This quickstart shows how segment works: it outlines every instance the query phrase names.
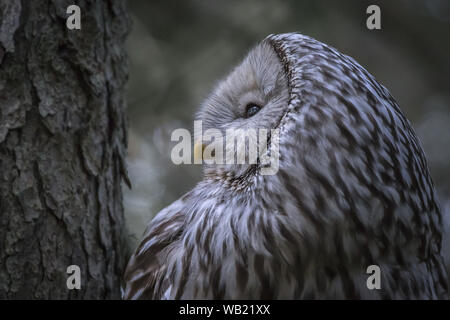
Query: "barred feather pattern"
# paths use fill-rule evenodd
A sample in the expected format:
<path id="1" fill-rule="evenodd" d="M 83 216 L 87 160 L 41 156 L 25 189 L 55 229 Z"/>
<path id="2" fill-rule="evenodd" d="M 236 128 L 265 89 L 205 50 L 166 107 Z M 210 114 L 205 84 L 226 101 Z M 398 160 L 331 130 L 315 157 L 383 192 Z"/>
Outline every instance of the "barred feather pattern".
<path id="1" fill-rule="evenodd" d="M 223 168 L 207 175 L 199 184 L 184 196 L 163 210 L 151 221 L 139 246 L 131 258 L 125 274 L 125 299 L 440 299 L 447 298 L 447 276 L 441 256 L 442 218 L 424 153 L 410 124 L 389 92 L 353 59 L 318 41 L 297 33 L 268 36 L 264 41 L 272 46 L 284 67 L 289 87 L 289 102 L 281 111 L 276 127 L 280 129 L 279 153 L 280 167 L 276 175 L 260 175 L 258 165 L 253 165 L 243 174 L 237 175 Z M 366 268 L 373 263 L 381 268 L 381 290 L 368 290 Z"/>

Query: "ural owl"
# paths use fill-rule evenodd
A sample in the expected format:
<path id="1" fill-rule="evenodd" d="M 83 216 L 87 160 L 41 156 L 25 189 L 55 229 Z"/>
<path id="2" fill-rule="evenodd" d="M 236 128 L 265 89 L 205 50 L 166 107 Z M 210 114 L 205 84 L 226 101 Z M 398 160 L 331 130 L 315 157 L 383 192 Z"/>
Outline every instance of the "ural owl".
<path id="1" fill-rule="evenodd" d="M 322 43 L 304 35 L 292 33 L 269 36 L 253 49 L 243 61 L 214 91 L 204 103 L 198 115 L 205 129 L 256 128 L 279 129 L 279 171 L 272 175 L 261 175 L 261 164 L 204 165 L 204 179 L 187 194 L 158 213 L 150 223 L 126 270 L 124 297 L 128 299 L 426 299 L 447 298 L 447 277 L 441 254 L 441 215 L 423 151 L 410 124 L 389 92 L 353 59 Z M 370 290 L 367 285 L 367 267 L 374 264 L 380 267 L 381 288 Z"/>

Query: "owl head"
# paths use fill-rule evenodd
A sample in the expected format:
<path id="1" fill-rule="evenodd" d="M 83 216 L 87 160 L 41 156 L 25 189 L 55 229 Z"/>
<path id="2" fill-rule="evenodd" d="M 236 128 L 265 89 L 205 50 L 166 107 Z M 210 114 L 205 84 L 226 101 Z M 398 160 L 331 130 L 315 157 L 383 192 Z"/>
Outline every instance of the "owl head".
<path id="1" fill-rule="evenodd" d="M 209 176 L 216 176 L 220 178 L 239 179 L 247 178 L 258 172 L 258 167 L 261 162 L 261 153 L 265 153 L 270 145 L 271 130 L 276 128 L 288 105 L 289 99 L 288 81 L 286 75 L 285 69 L 277 53 L 268 40 L 264 40 L 250 51 L 240 64 L 232 70 L 230 74 L 218 84 L 203 104 L 197 115 L 197 119 L 202 121 L 202 137 L 195 137 L 196 142 L 195 153 L 197 157 L 200 153 L 205 163 L 205 174 Z M 218 150 L 221 154 L 217 154 Z"/>

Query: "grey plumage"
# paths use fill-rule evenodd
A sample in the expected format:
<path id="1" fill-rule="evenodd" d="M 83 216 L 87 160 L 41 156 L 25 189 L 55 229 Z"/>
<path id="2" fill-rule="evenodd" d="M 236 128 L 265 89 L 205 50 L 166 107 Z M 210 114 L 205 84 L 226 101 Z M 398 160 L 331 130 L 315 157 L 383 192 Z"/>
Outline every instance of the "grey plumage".
<path id="1" fill-rule="evenodd" d="M 163 210 L 150 222 L 143 239 L 130 261 L 125 274 L 125 298 L 248 299 L 270 298 L 291 299 L 314 298 L 386 298 L 391 299 L 420 298 L 447 298 L 447 277 L 441 258 L 441 217 L 433 185 L 422 148 L 408 121 L 389 92 L 353 59 L 314 39 L 295 33 L 270 36 L 249 53 L 243 62 L 216 89 L 203 105 L 199 113 L 205 127 L 223 130 L 237 127 L 280 128 L 280 168 L 276 175 L 261 175 L 259 165 L 205 165 L 205 178 L 184 196 Z M 366 285 L 366 267 L 373 264 L 381 267 L 381 290 L 369 290 Z M 253 117 L 244 119 L 243 112 L 248 101 L 258 103 L 264 107 Z"/>

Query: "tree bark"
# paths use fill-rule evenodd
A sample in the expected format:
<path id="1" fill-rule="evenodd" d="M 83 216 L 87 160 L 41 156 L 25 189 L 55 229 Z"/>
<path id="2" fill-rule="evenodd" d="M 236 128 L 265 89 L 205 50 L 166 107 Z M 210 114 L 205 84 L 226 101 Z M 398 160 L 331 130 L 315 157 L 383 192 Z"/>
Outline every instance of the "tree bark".
<path id="1" fill-rule="evenodd" d="M 124 1 L 104 0 L 67 1 L 61 0 L 0 0 L 0 299 L 97 299 L 120 298 L 120 282 L 124 266 L 124 222 L 122 200 L 121 179 L 126 177 L 124 161 L 126 142 L 126 131 L 124 89 L 127 78 L 127 62 L 123 44 L 130 25 Z M 81 30 L 70 30 L 66 27 L 67 7 L 76 3 L 81 9 Z M 70 275 L 66 272 L 69 265 L 78 265 L 81 270 L 81 290 L 69 290 L 65 282 Z"/>

